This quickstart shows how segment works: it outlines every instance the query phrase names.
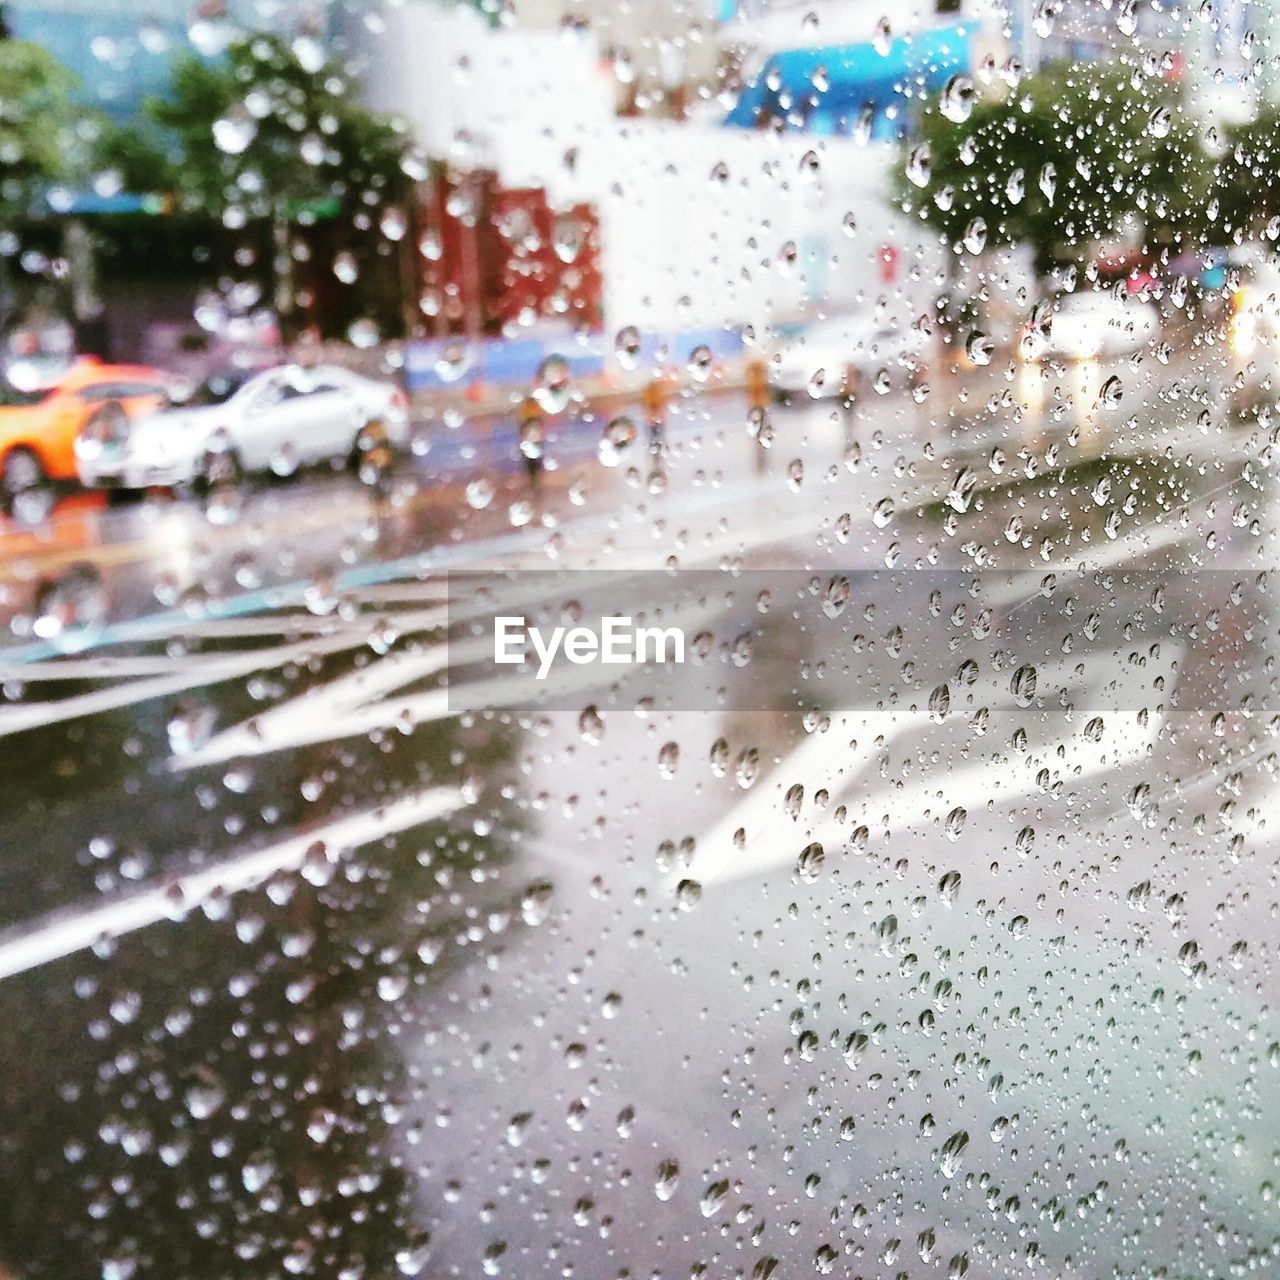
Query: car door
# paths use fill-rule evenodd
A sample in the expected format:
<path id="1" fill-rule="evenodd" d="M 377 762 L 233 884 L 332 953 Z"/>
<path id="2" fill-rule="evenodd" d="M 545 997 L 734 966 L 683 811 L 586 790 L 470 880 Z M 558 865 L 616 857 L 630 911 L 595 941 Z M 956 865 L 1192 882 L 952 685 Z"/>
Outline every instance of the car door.
<path id="1" fill-rule="evenodd" d="M 294 433 L 289 406 L 292 397 L 285 378 L 278 373 L 253 379 L 226 404 L 222 427 L 239 453 L 242 464 L 250 470 L 261 470 L 269 467 Z"/>
<path id="2" fill-rule="evenodd" d="M 359 399 L 354 385 L 340 373 L 324 370 L 301 371 L 295 383 L 299 397 L 301 421 L 299 447 L 307 461 L 319 461 L 336 457 L 345 457 L 352 447 L 357 433 L 363 424 Z"/>

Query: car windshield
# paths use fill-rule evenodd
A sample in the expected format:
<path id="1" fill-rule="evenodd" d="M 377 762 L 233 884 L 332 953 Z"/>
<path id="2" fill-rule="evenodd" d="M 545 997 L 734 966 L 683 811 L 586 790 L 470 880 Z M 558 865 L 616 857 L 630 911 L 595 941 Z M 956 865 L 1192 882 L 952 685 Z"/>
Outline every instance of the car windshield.
<path id="1" fill-rule="evenodd" d="M 39 404 L 49 397 L 54 393 L 54 389 L 49 388 L 30 390 L 17 388 L 6 382 L 0 381 L 0 407 L 25 407 Z"/>
<path id="2" fill-rule="evenodd" d="M 249 380 L 250 375 L 238 372 L 214 373 L 203 380 L 189 397 L 177 402 L 193 407 L 211 406 L 223 404 L 238 392 Z"/>
<path id="3" fill-rule="evenodd" d="M 0 336 L 0 365 L 19 387 L 63 379 L 55 398 L 0 392 L 0 1280 L 1280 1280 L 1280 302 L 1280 0 L 12 0 L 0 4 Z"/>

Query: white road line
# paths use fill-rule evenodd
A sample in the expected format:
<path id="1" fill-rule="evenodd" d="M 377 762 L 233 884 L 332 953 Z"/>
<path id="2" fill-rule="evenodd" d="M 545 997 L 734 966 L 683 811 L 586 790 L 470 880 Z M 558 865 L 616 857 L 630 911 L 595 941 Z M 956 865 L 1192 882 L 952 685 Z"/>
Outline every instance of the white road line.
<path id="1" fill-rule="evenodd" d="M 215 893 L 231 894 L 260 885 L 277 872 L 296 871 L 319 841 L 326 859 L 334 862 L 343 851 L 358 848 L 380 838 L 442 817 L 463 806 L 462 794 L 456 789 L 434 789 L 353 814 L 264 848 L 231 855 L 215 866 L 150 887 L 122 899 L 89 908 L 56 913 L 0 935 L 0 980 L 89 948 L 104 938 L 119 937 L 172 917 L 176 904 L 189 911 Z"/>
<path id="2" fill-rule="evenodd" d="M 1015 762 L 998 758 L 943 772 L 904 788 L 886 780 L 858 793 L 857 780 L 895 738 L 928 722 L 927 710 L 891 712 L 847 710 L 832 715 L 833 729 L 800 744 L 769 776 L 698 839 L 693 865 L 670 878 L 672 885 L 687 876 L 706 886 L 763 874 L 778 866 L 794 862 L 802 846 L 816 840 L 831 849 L 843 845 L 854 825 L 887 822 L 890 829 L 901 831 L 920 825 L 959 805 L 975 805 L 975 797 L 1004 804 L 1037 790 L 1036 774 L 1043 768 L 1069 781 L 1120 768 L 1144 757 L 1159 737 L 1163 718 L 1150 712 L 1144 725 L 1138 711 L 1105 711 L 1101 739 L 1096 742 L 1082 740 L 1078 728 L 1069 738 L 1047 744 Z M 830 792 L 832 806 L 844 802 L 850 811 L 844 825 L 829 819 L 810 829 L 783 814 L 781 792 L 795 783 L 802 783 L 809 798 L 820 788 Z M 1042 688 L 1055 690 L 1067 683 L 1079 687 L 1081 703 L 1087 689 L 1102 689 L 1115 669 L 1100 656 L 1086 662 L 1084 675 L 1075 675 L 1075 661 L 1038 669 Z M 974 707 L 986 703 L 993 715 L 1014 710 L 1007 691 L 989 677 L 965 692 L 973 695 Z M 1182 650 L 1167 650 L 1161 670 L 1169 677 L 1176 669 Z M 1120 697 L 1113 688 L 1100 703 Z M 740 848 L 734 834 L 741 829 L 745 835 Z"/>

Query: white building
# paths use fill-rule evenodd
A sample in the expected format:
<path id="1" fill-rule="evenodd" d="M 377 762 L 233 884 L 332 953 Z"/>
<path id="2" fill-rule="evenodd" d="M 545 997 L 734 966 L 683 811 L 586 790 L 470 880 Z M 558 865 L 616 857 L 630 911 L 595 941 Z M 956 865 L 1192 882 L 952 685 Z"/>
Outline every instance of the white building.
<path id="1" fill-rule="evenodd" d="M 934 295 L 941 253 L 932 234 L 913 226 L 890 206 L 888 175 L 900 155 L 893 144 L 861 144 L 852 138 L 726 128 L 703 117 L 687 124 L 616 116 L 614 72 L 590 29 L 494 29 L 466 8 L 447 11 L 412 0 L 386 12 L 387 25 L 367 75 L 374 106 L 406 113 L 427 151 L 466 167 L 491 167 L 505 186 L 545 187 L 553 204 L 593 203 L 601 221 L 606 327 L 664 331 L 783 322 L 823 306 L 838 311 L 886 297 L 895 311 L 916 315 Z"/>

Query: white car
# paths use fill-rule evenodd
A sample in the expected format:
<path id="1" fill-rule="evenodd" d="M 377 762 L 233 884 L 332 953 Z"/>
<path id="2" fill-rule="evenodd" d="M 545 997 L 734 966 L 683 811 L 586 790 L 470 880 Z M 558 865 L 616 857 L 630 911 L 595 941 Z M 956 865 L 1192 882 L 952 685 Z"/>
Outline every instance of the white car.
<path id="1" fill-rule="evenodd" d="M 118 489 L 209 483 L 248 472 L 269 471 L 286 476 L 303 465 L 334 459 L 355 461 L 404 444 L 409 429 L 405 394 L 397 387 L 332 365 L 312 367 L 284 366 L 252 374 L 233 373 L 209 378 L 187 402 L 131 421 L 108 406 L 91 420 L 75 444 L 78 475 L 85 486 Z"/>
<path id="2" fill-rule="evenodd" d="M 912 324 L 877 323 L 868 316 L 835 317 L 810 326 L 780 347 L 769 362 L 769 381 L 779 399 L 802 393 L 816 399 L 841 395 L 847 371 L 853 370 L 862 378 L 878 376 L 880 370 L 902 365 L 917 373 L 921 372 L 928 341 L 927 336 Z"/>
<path id="3" fill-rule="evenodd" d="M 1023 338 L 1022 352 L 1030 360 L 1052 355 L 1081 360 L 1127 354 L 1140 350 L 1157 336 L 1160 330 L 1160 316 L 1154 304 L 1135 297 L 1119 297 L 1111 289 L 1063 295 L 1043 313 L 1048 324 L 1032 322 Z"/>
<path id="4" fill-rule="evenodd" d="M 1232 391 L 1232 409 L 1237 414 L 1247 414 L 1268 399 L 1267 392 L 1273 397 L 1280 370 L 1280 273 L 1268 263 L 1254 272 L 1233 294 L 1228 329 L 1229 374 Z"/>

